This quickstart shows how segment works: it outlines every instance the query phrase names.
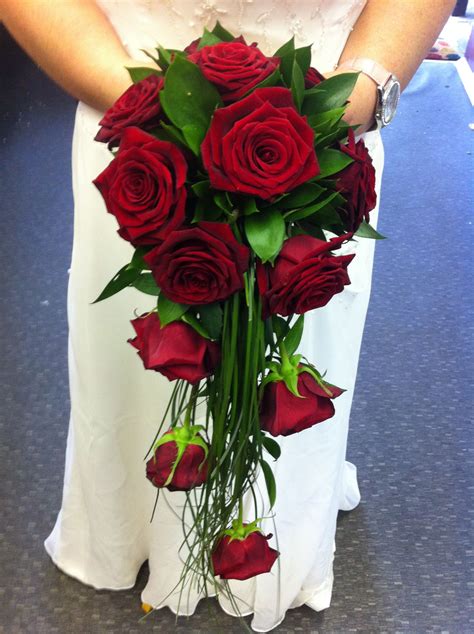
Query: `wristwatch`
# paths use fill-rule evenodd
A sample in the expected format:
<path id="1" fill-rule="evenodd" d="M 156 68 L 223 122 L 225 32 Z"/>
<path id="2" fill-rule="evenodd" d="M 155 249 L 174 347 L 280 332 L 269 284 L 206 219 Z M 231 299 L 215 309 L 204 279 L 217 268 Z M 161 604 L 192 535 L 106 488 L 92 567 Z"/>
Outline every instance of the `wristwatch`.
<path id="1" fill-rule="evenodd" d="M 375 112 L 375 126 L 370 129 L 379 129 L 389 124 L 394 117 L 400 96 L 400 83 L 396 76 L 385 69 L 382 65 L 371 59 L 360 57 L 345 60 L 337 69 L 346 68 L 361 72 L 368 76 L 376 83 L 377 89 L 377 100 Z"/>

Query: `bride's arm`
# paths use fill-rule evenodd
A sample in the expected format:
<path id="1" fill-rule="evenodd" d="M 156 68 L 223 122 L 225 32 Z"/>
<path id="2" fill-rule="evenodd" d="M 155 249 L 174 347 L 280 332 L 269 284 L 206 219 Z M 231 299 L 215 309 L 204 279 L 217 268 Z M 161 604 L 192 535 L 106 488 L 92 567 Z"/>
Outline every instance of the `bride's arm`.
<path id="1" fill-rule="evenodd" d="M 356 57 L 372 58 L 399 78 L 402 89 L 407 85 L 432 45 L 452 11 L 455 4 L 454 0 L 368 0 L 349 37 L 339 60 L 339 64 Z M 351 103 L 346 113 L 346 118 L 350 124 L 363 123 L 357 132 L 363 132 L 373 124 L 376 99 L 376 87 L 374 82 L 361 72 L 351 99 Z M 342 72 L 347 72 L 347 68 L 325 74 L 329 76 Z"/>
<path id="2" fill-rule="evenodd" d="M 0 0 L 0 19 L 11 34 L 24 49 L 52 79 L 73 96 L 100 110 L 106 110 L 124 92 L 131 82 L 125 66 L 137 65 L 129 56 L 107 18 L 93 0 Z"/>

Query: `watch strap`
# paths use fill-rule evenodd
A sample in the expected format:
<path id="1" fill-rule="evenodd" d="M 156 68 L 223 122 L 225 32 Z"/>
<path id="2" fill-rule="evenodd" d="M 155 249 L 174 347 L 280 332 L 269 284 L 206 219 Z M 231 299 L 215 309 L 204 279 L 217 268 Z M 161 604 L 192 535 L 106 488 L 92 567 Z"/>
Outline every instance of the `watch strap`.
<path id="1" fill-rule="evenodd" d="M 380 64 L 374 60 L 362 57 L 356 57 L 343 61 L 338 67 L 338 69 L 345 68 L 349 68 L 363 73 L 370 77 L 378 86 L 383 87 L 391 77 L 395 77 Z"/>

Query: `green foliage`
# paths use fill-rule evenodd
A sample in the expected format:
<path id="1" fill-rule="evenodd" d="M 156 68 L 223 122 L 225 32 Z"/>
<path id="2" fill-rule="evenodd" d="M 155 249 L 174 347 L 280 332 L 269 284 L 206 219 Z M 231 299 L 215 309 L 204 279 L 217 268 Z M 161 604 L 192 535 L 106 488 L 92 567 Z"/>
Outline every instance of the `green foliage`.
<path id="1" fill-rule="evenodd" d="M 285 221 L 294 221 L 303 219 L 313 215 L 320 210 L 324 208 L 335 198 L 339 195 L 338 192 L 330 192 L 324 199 L 306 207 L 293 211 L 288 212 L 285 216 Z"/>
<path id="2" fill-rule="evenodd" d="M 270 466 L 263 458 L 260 462 L 264 476 L 265 481 L 269 498 L 270 505 L 270 509 L 274 506 L 276 499 L 276 484 L 274 476 L 272 470 Z"/>
<path id="3" fill-rule="evenodd" d="M 281 213 L 274 209 L 269 209 L 260 213 L 256 213 L 245 217 L 245 232 L 250 245 L 259 258 L 264 262 L 271 261 L 276 257 L 281 249 L 285 238 L 286 232 L 285 222 Z"/>
<path id="4" fill-rule="evenodd" d="M 222 333 L 223 315 L 222 306 L 218 303 L 210 304 L 199 306 L 199 313 L 200 321 L 211 339 L 219 339 Z"/>
<path id="5" fill-rule="evenodd" d="M 320 112 L 333 110 L 344 106 L 353 90 L 359 73 L 343 73 L 329 78 L 305 92 L 302 108 L 302 114 L 313 115 Z"/>
<path id="6" fill-rule="evenodd" d="M 302 338 L 304 325 L 304 313 L 297 318 L 294 324 L 290 329 L 284 340 L 285 348 L 288 355 L 289 356 L 293 355 L 300 343 Z"/>
<path id="7" fill-rule="evenodd" d="M 320 169 L 320 173 L 317 177 L 318 181 L 320 179 L 326 178 L 341 171 L 351 163 L 354 161 L 346 154 L 338 150 L 329 148 L 324 148 L 317 153 L 317 156 Z"/>
<path id="8" fill-rule="evenodd" d="M 291 193 L 280 200 L 275 206 L 282 211 L 291 210 L 305 206 L 319 198 L 325 191 L 325 189 L 319 185 L 314 183 L 305 183 L 291 191 Z"/>
<path id="9" fill-rule="evenodd" d="M 269 436 L 262 436 L 262 443 L 264 447 L 271 456 L 276 460 L 280 457 L 281 453 L 281 449 L 277 441 Z"/>
<path id="10" fill-rule="evenodd" d="M 130 268 L 129 264 L 124 265 L 106 286 L 94 302 L 91 303 L 95 304 L 114 295 L 132 284 L 140 274 L 140 270 L 135 268 Z"/>
<path id="11" fill-rule="evenodd" d="M 138 290 L 142 292 L 153 296 L 157 296 L 160 294 L 160 290 L 156 283 L 152 273 L 146 272 L 148 273 L 141 273 L 133 282 L 133 286 Z"/>
<path id="12" fill-rule="evenodd" d="M 134 84 L 138 83 L 147 77 L 153 75 L 162 76 L 163 74 L 159 69 L 155 69 L 147 67 L 126 67 L 131 79 Z"/>
<path id="13" fill-rule="evenodd" d="M 381 234 L 369 224 L 363 221 L 354 235 L 358 237 L 370 238 L 379 240 L 382 239 L 386 239 L 386 237 Z"/>
<path id="14" fill-rule="evenodd" d="M 205 28 L 204 33 L 199 42 L 198 46 L 198 50 L 206 46 L 210 46 L 221 43 L 222 39 L 215 34 L 214 32 L 210 32 L 209 30 Z"/>
<path id="15" fill-rule="evenodd" d="M 229 42 L 234 40 L 235 36 L 233 35 L 222 26 L 218 20 L 212 30 L 212 33 L 220 39 L 220 40 Z"/>
<path id="16" fill-rule="evenodd" d="M 166 74 L 164 87 L 160 94 L 160 100 L 165 113 L 175 127 L 181 130 L 187 143 L 194 153 L 198 154 L 200 145 L 208 129 L 215 108 L 222 104 L 220 96 L 216 88 L 206 80 L 197 65 L 178 55 L 171 64 Z"/>
<path id="17" fill-rule="evenodd" d="M 158 296 L 158 313 L 161 325 L 163 327 L 174 321 L 179 320 L 182 315 L 189 309 L 189 306 L 177 303 L 170 300 L 162 293 Z"/>

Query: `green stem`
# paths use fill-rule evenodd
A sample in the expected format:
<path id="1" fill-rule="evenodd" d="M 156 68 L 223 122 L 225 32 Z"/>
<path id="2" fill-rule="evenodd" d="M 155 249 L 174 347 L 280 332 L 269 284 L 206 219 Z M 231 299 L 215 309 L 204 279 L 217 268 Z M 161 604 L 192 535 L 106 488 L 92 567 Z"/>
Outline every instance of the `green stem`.
<path id="1" fill-rule="evenodd" d="M 183 424 L 184 427 L 189 427 L 194 409 L 195 409 L 196 402 L 198 395 L 199 388 L 198 385 L 193 385 L 190 397 L 188 404 L 186 408 Z"/>

